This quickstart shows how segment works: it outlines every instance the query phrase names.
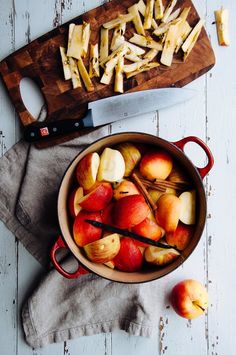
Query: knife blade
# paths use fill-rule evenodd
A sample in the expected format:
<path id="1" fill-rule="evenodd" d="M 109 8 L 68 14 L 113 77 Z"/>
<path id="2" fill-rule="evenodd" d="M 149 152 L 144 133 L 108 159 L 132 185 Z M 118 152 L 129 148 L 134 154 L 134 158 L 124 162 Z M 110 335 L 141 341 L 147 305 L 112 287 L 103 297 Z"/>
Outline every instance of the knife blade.
<path id="1" fill-rule="evenodd" d="M 154 89 L 119 95 L 103 99 L 89 103 L 87 115 L 81 119 L 72 119 L 60 120 L 52 122 L 41 122 L 31 124 L 25 127 L 24 132 L 24 139 L 29 142 L 35 142 L 40 141 L 81 130 L 82 128 L 95 127 L 138 115 L 172 106 L 188 100 L 195 96 L 196 91 L 191 89 L 175 88 L 167 88 L 165 89 Z"/>

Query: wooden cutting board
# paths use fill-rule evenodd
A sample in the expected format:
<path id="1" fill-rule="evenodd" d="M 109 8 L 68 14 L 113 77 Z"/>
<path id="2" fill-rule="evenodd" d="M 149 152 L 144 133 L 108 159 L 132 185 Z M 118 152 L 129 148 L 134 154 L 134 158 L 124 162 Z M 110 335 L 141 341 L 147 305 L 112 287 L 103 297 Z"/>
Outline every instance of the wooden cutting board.
<path id="1" fill-rule="evenodd" d="M 107 85 L 100 84 L 99 80 L 95 78 L 93 81 L 95 88 L 94 92 L 87 92 L 85 88 L 72 89 L 71 81 L 64 80 L 59 50 L 59 46 L 67 47 L 68 29 L 70 23 L 80 24 L 84 21 L 89 22 L 91 26 L 91 37 L 90 42 L 94 44 L 99 41 L 99 35 L 102 24 L 117 17 L 120 14 L 127 12 L 127 8 L 137 2 L 137 0 L 113 0 L 82 15 L 40 37 L 24 47 L 4 59 L 0 64 L 0 73 L 23 126 L 25 126 L 35 121 L 35 120 L 26 108 L 21 97 L 20 88 L 20 82 L 22 78 L 29 77 L 35 81 L 41 90 L 45 98 L 47 104 L 48 114 L 46 120 L 50 121 L 71 118 L 81 118 L 85 113 L 89 102 L 114 95 L 113 84 Z M 147 72 L 141 73 L 129 79 L 124 79 L 124 88 L 126 93 L 141 90 L 174 86 L 175 87 L 181 87 L 202 75 L 212 68 L 215 62 L 214 53 L 207 35 L 205 29 L 203 29 L 195 46 L 184 64 L 180 56 L 175 58 L 171 67 L 166 67 L 162 65 Z M 192 27 L 198 22 L 199 16 L 193 4 L 190 0 L 179 0 L 176 6 L 182 8 L 191 6 L 191 10 L 187 20 Z M 39 148 L 59 143 L 77 136 L 79 132 L 38 144 Z M 134 31 L 132 23 L 127 24 L 126 38 L 129 39 Z M 84 62 L 88 65 L 88 57 Z M 81 134 L 88 132 L 87 128 Z"/>

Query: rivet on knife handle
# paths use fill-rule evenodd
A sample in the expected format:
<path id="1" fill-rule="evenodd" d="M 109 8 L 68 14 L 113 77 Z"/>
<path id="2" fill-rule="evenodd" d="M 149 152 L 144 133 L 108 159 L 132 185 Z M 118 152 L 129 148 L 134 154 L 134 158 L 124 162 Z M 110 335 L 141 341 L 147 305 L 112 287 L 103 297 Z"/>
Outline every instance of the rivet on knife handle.
<path id="1" fill-rule="evenodd" d="M 35 142 L 40 141 L 70 133 L 74 132 L 83 128 L 84 128 L 84 124 L 83 120 L 80 120 L 69 119 L 65 120 L 62 120 L 54 122 L 47 122 L 49 123 L 44 122 L 40 124 L 32 124 L 28 126 L 25 127 L 24 132 L 24 139 L 29 142 Z"/>

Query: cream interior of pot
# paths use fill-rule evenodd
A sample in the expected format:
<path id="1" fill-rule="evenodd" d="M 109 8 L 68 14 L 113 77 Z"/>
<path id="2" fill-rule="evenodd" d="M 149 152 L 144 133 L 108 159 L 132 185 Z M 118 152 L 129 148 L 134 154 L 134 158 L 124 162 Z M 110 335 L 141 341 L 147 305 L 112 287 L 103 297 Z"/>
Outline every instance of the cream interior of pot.
<path id="1" fill-rule="evenodd" d="M 103 138 L 96 142 L 80 153 L 70 165 L 63 178 L 59 192 L 58 201 L 58 212 L 59 222 L 62 234 L 65 241 L 71 251 L 81 264 L 93 272 L 105 278 L 115 281 L 130 283 L 136 283 L 150 281 L 162 277 L 175 269 L 184 262 L 194 249 L 199 241 L 205 224 L 206 214 L 206 202 L 205 193 L 202 180 L 197 170 L 183 152 L 171 143 L 157 137 L 151 135 L 140 133 L 123 133 L 113 135 Z M 190 243 L 187 247 L 175 261 L 164 267 L 159 267 L 155 266 L 136 272 L 129 273 L 111 269 L 103 264 L 94 263 L 88 260 L 78 246 L 74 242 L 72 231 L 72 222 L 68 212 L 68 196 L 71 190 L 75 169 L 79 161 L 87 154 L 91 152 L 100 152 L 106 147 L 110 147 L 122 142 L 135 142 L 147 144 L 167 151 L 189 176 L 193 186 L 197 192 L 197 210 L 195 231 Z"/>

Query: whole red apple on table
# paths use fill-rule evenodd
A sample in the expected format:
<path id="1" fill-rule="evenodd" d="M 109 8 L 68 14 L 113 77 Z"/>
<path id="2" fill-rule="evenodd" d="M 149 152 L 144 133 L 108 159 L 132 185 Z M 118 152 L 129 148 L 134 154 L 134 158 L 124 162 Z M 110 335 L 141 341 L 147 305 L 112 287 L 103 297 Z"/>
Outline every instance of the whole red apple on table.
<path id="1" fill-rule="evenodd" d="M 182 317 L 189 319 L 193 319 L 201 315 L 205 312 L 208 307 L 208 294 L 205 287 L 199 282 L 195 280 L 190 279 L 186 279 L 176 284 L 172 290 L 170 297 L 171 303 L 176 313 Z"/>

